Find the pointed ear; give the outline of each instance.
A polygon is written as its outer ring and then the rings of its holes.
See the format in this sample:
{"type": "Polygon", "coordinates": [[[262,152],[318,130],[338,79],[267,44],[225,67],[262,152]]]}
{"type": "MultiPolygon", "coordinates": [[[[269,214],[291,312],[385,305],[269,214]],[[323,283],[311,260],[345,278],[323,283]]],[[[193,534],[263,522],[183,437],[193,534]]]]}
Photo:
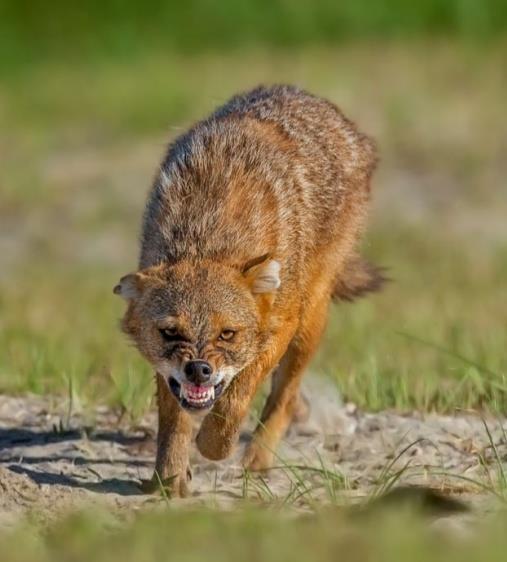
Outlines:
{"type": "Polygon", "coordinates": [[[113,288],[113,293],[118,295],[127,300],[132,300],[136,298],[140,295],[141,290],[140,279],[140,275],[137,273],[131,273],[122,277],[117,285],[113,288]]]}
{"type": "Polygon", "coordinates": [[[278,289],[280,285],[280,263],[266,254],[249,261],[242,269],[243,274],[250,284],[251,289],[254,294],[271,293],[278,289]]]}

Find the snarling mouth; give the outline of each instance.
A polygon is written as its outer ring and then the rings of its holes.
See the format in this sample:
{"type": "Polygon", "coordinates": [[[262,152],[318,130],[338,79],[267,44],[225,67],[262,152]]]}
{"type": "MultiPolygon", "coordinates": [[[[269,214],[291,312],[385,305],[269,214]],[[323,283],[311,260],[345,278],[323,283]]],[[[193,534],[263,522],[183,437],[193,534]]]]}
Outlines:
{"type": "Polygon", "coordinates": [[[173,377],[169,377],[169,386],[174,395],[179,401],[183,408],[191,410],[201,410],[211,408],[224,389],[224,380],[215,385],[197,385],[185,382],[181,383],[173,377]]]}

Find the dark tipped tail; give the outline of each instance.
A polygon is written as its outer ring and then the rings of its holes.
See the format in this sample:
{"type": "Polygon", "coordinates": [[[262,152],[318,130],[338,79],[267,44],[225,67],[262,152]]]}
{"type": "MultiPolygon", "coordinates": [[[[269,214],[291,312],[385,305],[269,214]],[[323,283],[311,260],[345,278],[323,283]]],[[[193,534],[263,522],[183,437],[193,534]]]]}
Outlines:
{"type": "Polygon", "coordinates": [[[378,267],[372,264],[360,257],[353,257],[347,262],[344,269],[337,279],[332,295],[333,300],[340,301],[352,301],[363,296],[368,293],[372,292],[376,292],[382,289],[385,283],[389,281],[385,274],[384,268],[378,267]]]}

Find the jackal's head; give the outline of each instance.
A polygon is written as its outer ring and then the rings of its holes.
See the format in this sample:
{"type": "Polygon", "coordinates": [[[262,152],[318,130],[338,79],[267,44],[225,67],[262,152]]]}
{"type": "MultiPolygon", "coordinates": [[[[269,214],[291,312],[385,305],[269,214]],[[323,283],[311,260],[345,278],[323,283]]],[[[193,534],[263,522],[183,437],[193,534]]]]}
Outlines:
{"type": "Polygon", "coordinates": [[[180,262],[174,265],[162,264],[124,276],[113,290],[128,302],[128,308],[122,322],[122,330],[130,336],[139,350],[163,377],[183,408],[194,410],[209,409],[234,377],[258,355],[265,341],[270,307],[279,284],[279,263],[263,255],[241,266],[227,265],[215,262],[180,262]]]}

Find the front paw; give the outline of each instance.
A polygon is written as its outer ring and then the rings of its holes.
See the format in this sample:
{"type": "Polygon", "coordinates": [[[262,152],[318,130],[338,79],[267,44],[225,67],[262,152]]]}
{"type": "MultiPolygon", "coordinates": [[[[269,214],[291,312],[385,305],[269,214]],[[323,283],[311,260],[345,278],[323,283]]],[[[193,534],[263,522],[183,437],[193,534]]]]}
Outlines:
{"type": "Polygon", "coordinates": [[[146,494],[152,494],[159,493],[164,496],[170,498],[174,498],[178,497],[182,498],[187,497],[190,493],[188,483],[191,479],[192,475],[189,467],[184,475],[178,475],[178,474],[162,479],[156,471],[150,480],[140,480],[139,489],[146,494]]]}
{"type": "Polygon", "coordinates": [[[204,420],[198,433],[196,439],[196,444],[199,451],[204,457],[210,460],[217,461],[227,458],[232,452],[238,436],[238,431],[229,429],[217,418],[208,416],[204,420]]]}

